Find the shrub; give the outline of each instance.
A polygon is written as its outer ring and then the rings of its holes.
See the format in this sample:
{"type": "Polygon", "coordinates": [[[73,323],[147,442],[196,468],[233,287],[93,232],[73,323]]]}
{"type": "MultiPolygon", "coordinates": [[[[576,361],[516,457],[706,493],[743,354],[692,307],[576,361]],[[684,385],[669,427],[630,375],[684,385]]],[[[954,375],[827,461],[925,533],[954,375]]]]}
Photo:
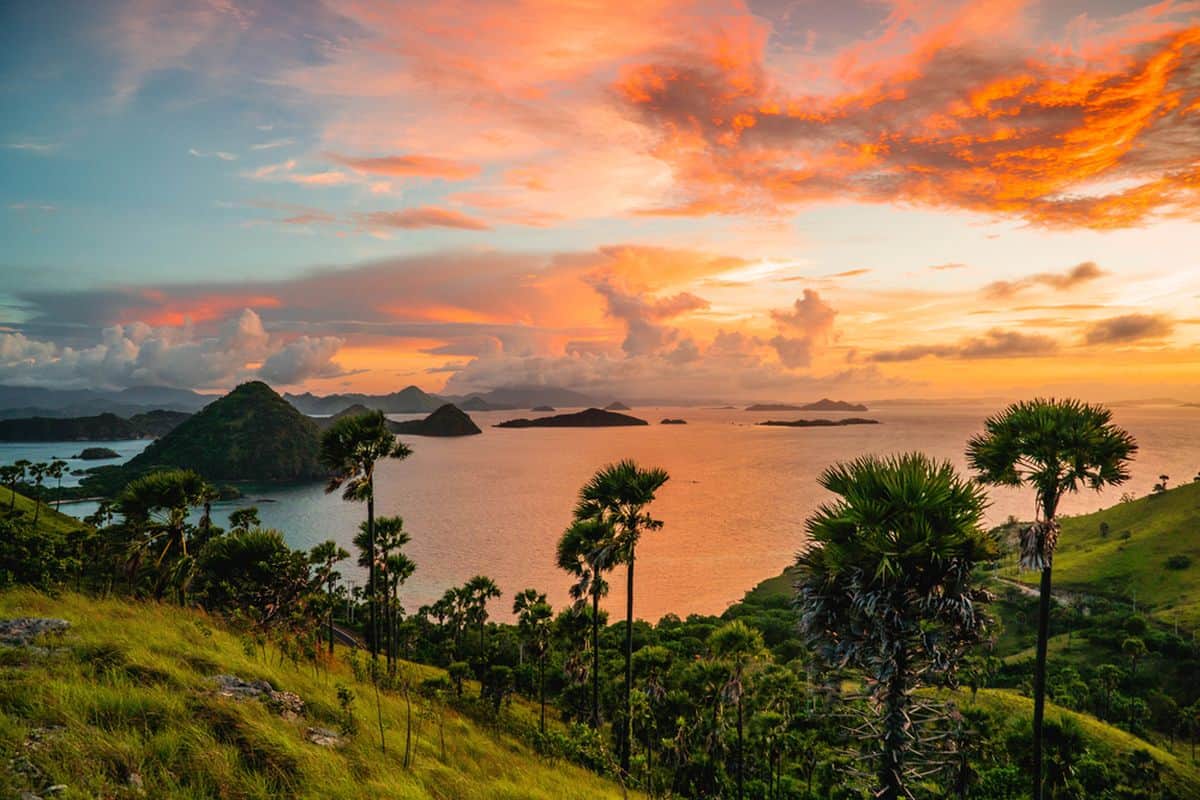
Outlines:
{"type": "Polygon", "coordinates": [[[1169,557],[1166,562],[1167,569],[1176,570],[1181,570],[1189,568],[1192,562],[1189,556],[1182,554],[1177,554],[1169,557]]]}

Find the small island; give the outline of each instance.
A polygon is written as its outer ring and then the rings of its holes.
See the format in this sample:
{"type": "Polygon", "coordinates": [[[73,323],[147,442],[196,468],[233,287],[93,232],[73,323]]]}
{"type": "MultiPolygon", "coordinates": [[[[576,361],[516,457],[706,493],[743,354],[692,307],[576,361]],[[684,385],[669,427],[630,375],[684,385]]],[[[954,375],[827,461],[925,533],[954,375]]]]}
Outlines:
{"type": "Polygon", "coordinates": [[[825,398],[815,402],[801,405],[778,403],[751,404],[744,410],[753,412],[774,411],[827,411],[862,412],[869,410],[865,405],[849,403],[844,401],[836,401],[825,398]]]}
{"type": "Polygon", "coordinates": [[[676,418],[663,418],[660,423],[662,425],[683,425],[687,424],[687,420],[676,418]]]}
{"type": "Polygon", "coordinates": [[[563,427],[604,427],[627,426],[643,426],[648,424],[645,420],[603,409],[591,408],[579,412],[531,419],[525,418],[510,420],[496,424],[494,427],[503,428],[563,427]]]}
{"type": "Polygon", "coordinates": [[[120,458],[120,454],[112,449],[103,447],[89,447],[84,449],[73,458],[81,460],[107,460],[120,458]]]}
{"type": "Polygon", "coordinates": [[[799,419],[790,421],[776,420],[771,420],[755,423],[760,426],[793,427],[832,427],[854,425],[871,425],[880,424],[878,420],[863,418],[851,417],[839,420],[821,419],[799,419]]]}
{"type": "Polygon", "coordinates": [[[615,400],[603,408],[604,410],[613,411],[627,411],[631,410],[630,407],[620,401],[615,400]]]}
{"type": "Polygon", "coordinates": [[[557,410],[554,407],[549,405],[539,405],[532,408],[531,409],[532,412],[553,412],[557,410]]]}
{"type": "Polygon", "coordinates": [[[447,437],[468,436],[482,433],[481,429],[474,423],[470,416],[453,404],[445,404],[423,419],[389,423],[389,427],[394,433],[408,435],[447,437]]]}

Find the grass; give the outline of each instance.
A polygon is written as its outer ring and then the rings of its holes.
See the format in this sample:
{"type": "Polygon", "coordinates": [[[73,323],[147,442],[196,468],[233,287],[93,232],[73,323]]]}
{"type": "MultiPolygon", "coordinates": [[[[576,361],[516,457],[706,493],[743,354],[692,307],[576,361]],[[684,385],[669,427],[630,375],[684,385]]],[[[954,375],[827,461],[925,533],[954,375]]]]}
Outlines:
{"type": "MultiPolygon", "coordinates": [[[[1128,600],[1142,611],[1166,624],[1178,624],[1190,630],[1200,627],[1200,482],[1192,482],[1159,494],[1116,505],[1092,514],[1063,519],[1059,547],[1054,560],[1054,581],[1056,589],[1072,590],[1128,600]],[[1168,569],[1167,562],[1173,555],[1189,558],[1191,565],[1182,569],[1168,569]],[[1107,523],[1108,535],[1101,535],[1101,523],[1107,523]]],[[[1039,577],[1030,571],[1014,577],[1033,586],[1039,577]]]]}
{"type": "MultiPolygon", "coordinates": [[[[81,521],[74,517],[53,510],[53,503],[48,504],[42,501],[37,527],[53,533],[62,534],[85,527],[81,521]]],[[[35,504],[33,500],[17,492],[15,496],[15,511],[24,519],[32,521],[35,511],[35,504]]],[[[9,510],[13,497],[6,487],[0,490],[0,515],[5,516],[9,514],[9,510]]]]}
{"type": "MultiPolygon", "coordinates": [[[[478,725],[437,703],[430,710],[444,719],[446,759],[441,761],[436,720],[426,718],[415,731],[415,761],[409,770],[402,767],[406,710],[402,696],[382,696],[387,753],[380,753],[372,686],[356,681],[349,666],[337,659],[327,672],[280,662],[277,652],[249,647],[247,640],[200,613],[163,605],[91,598],[69,593],[55,598],[17,588],[0,594],[0,617],[45,616],[69,619],[73,626],[61,640],[47,643],[48,652],[0,647],[0,797],[63,783],[62,799],[101,797],[224,798],[424,798],[476,800],[515,798],[617,798],[622,794],[618,786],[574,765],[545,761],[516,739],[478,725]],[[308,705],[305,717],[287,721],[257,700],[236,700],[215,694],[212,676],[223,673],[268,681],[276,688],[298,693],[308,705]],[[307,742],[308,726],[338,730],[341,719],[336,686],[351,688],[359,731],[334,750],[307,742]]],[[[434,668],[406,665],[421,677],[439,674],[434,668]]],[[[516,713],[532,716],[523,703],[513,703],[516,713]]]]}

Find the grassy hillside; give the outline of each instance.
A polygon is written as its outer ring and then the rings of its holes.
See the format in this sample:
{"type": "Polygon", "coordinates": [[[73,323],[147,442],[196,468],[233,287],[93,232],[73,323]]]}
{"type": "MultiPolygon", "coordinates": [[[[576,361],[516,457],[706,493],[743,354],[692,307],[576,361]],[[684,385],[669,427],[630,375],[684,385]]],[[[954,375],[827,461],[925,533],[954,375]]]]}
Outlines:
{"type": "MultiPolygon", "coordinates": [[[[1164,784],[1183,796],[1200,796],[1200,769],[1169,752],[1087,714],[1079,713],[1047,702],[1046,715],[1047,720],[1068,719],[1078,724],[1094,755],[1111,759],[1138,751],[1144,751],[1158,767],[1164,784]]],[[[1000,689],[981,689],[973,703],[1000,718],[1032,717],[1032,700],[1013,691],[1000,689]]],[[[956,692],[956,701],[966,709],[973,705],[968,691],[956,692]]]]}
{"type": "MultiPolygon", "coordinates": [[[[85,526],[76,518],[53,510],[53,503],[42,502],[38,523],[38,527],[55,533],[64,534],[72,530],[77,530],[85,526]]],[[[23,519],[32,520],[35,512],[35,504],[33,500],[17,492],[15,499],[15,508],[17,512],[23,514],[23,519]]],[[[8,515],[12,495],[6,487],[0,490],[0,515],[8,515]]]]}
{"type": "MultiPolygon", "coordinates": [[[[1167,624],[1177,622],[1190,630],[1200,626],[1200,483],[1194,481],[1163,493],[1116,505],[1092,514],[1063,520],[1059,548],[1054,561],[1055,589],[1073,590],[1135,600],[1139,609],[1167,624]],[[1167,563],[1173,556],[1181,564],[1190,560],[1189,567],[1171,569],[1167,563]],[[1102,534],[1102,523],[1107,523],[1108,535],[1102,534]]],[[[1017,579],[1032,585],[1037,581],[1037,574],[1030,572],[1017,575],[1017,579]]]]}
{"type": "MultiPolygon", "coordinates": [[[[0,797],[57,783],[67,787],[57,798],[125,797],[186,798],[487,798],[620,798],[619,788],[577,767],[542,760],[516,740],[484,730],[437,703],[416,733],[415,762],[409,771],[402,767],[405,709],[401,697],[382,697],[388,752],[379,752],[371,685],[357,682],[347,665],[336,662],[328,675],[281,660],[271,648],[267,656],[202,615],[168,606],[101,600],[70,594],[53,599],[24,589],[0,593],[0,618],[27,616],[62,617],[73,626],[47,653],[0,647],[0,797]],[[225,672],[246,680],[265,679],[275,688],[297,693],[307,704],[306,716],[288,721],[257,700],[225,698],[216,692],[212,677],[225,672]],[[307,741],[310,726],[338,730],[341,718],[336,685],[352,689],[358,731],[333,750],[307,741]],[[436,717],[444,715],[446,761],[441,760],[436,717]]],[[[423,674],[434,674],[431,668],[411,667],[423,674]]]]}

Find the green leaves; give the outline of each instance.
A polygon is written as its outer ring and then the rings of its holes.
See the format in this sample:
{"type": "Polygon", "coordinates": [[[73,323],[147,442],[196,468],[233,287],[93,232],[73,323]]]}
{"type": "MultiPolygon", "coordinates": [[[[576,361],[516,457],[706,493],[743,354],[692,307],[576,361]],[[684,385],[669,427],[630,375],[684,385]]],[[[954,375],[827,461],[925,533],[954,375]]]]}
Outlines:
{"type": "Polygon", "coordinates": [[[388,427],[387,421],[381,411],[342,418],[334,423],[321,437],[320,461],[332,473],[325,491],[332,492],[345,485],[343,500],[363,502],[371,497],[373,472],[376,462],[384,458],[405,459],[413,453],[408,446],[397,440],[388,427]]]}
{"type": "Polygon", "coordinates": [[[1056,515],[1059,501],[1064,494],[1077,492],[1081,486],[1095,490],[1122,483],[1129,478],[1128,467],[1138,448],[1132,436],[1111,422],[1111,410],[1072,399],[1039,399],[1014,404],[985,421],[985,432],[970,439],[967,449],[968,461],[981,483],[1012,486],[1031,485],[1037,493],[1039,510],[1047,519],[1056,515]]]}

